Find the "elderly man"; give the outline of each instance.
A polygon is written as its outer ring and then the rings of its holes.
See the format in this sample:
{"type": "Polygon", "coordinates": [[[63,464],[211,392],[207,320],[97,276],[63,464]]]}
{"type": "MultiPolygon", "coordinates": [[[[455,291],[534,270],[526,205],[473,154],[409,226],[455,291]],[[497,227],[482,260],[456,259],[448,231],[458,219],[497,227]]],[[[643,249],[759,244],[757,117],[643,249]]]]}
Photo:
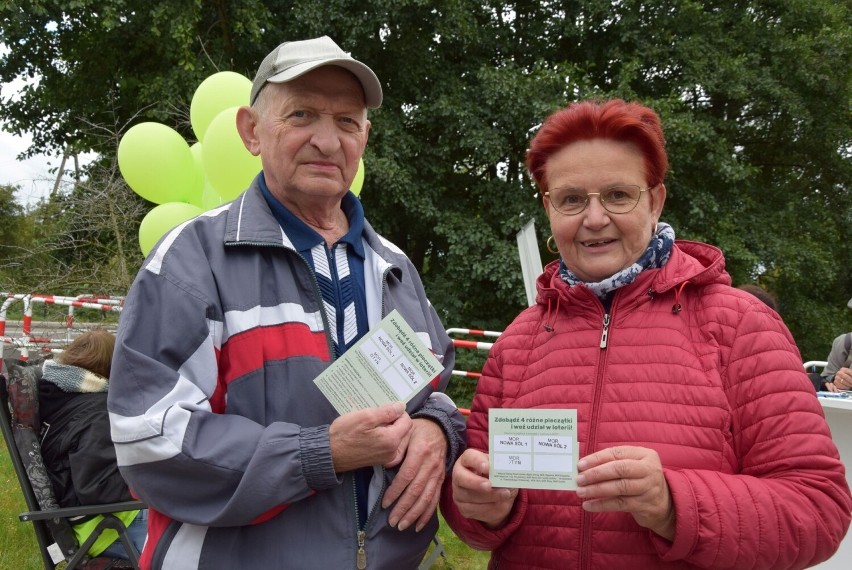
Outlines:
{"type": "Polygon", "coordinates": [[[261,63],[251,91],[251,106],[239,109],[236,125],[248,151],[260,156],[263,170],[240,197],[173,230],[152,250],[129,293],[119,327],[109,399],[112,432],[121,471],[132,490],[150,505],[148,540],[142,556],[143,566],[153,568],[416,568],[437,529],[436,504],[443,477],[465,446],[463,419],[444,393],[454,361],[452,346],[412,264],[400,250],[376,234],[365,218],[359,201],[349,190],[371,130],[366,110],[381,105],[382,87],[371,69],[342,51],[330,38],[281,43],[261,63]],[[438,389],[409,401],[339,415],[312,381],[384,316],[395,308],[444,365],[438,389]]]}

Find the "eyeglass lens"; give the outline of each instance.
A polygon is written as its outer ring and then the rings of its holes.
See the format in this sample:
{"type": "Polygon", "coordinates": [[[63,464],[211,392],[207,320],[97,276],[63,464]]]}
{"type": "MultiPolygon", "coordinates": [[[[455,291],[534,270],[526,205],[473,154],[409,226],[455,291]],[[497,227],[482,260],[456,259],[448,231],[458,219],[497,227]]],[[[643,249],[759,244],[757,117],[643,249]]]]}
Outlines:
{"type": "Polygon", "coordinates": [[[611,213],[626,213],[633,209],[638,202],[643,189],[638,186],[630,185],[621,185],[608,188],[599,193],[586,193],[577,189],[559,189],[547,195],[554,208],[565,214],[577,214],[584,210],[592,196],[597,195],[605,209],[611,213]]]}

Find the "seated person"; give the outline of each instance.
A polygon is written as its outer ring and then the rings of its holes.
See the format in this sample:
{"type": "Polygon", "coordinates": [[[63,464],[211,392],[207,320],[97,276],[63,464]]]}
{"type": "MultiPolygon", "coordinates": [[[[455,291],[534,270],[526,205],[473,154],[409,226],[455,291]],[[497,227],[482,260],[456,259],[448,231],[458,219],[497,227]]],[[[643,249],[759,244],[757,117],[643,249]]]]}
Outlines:
{"type": "Polygon", "coordinates": [[[827,363],[819,377],[811,376],[818,390],[833,391],[831,392],[852,390],[852,331],[838,336],[833,341],[831,350],[827,358],[827,363]]]}
{"type": "MultiPolygon", "coordinates": [[[[114,335],[103,329],[95,329],[81,335],[53,360],[45,361],[39,385],[39,404],[42,428],[42,453],[59,505],[63,507],[119,502],[133,499],[118,469],[115,451],[111,440],[107,404],[108,379],[115,340],[114,335]]],[[[91,557],[100,556],[129,559],[116,531],[107,530],[94,543],[88,553],[91,557]]],[[[131,539],[140,553],[146,537],[147,510],[115,513],[128,527],[131,539]]],[[[89,536],[102,517],[83,517],[73,525],[80,545],[89,536]]]]}

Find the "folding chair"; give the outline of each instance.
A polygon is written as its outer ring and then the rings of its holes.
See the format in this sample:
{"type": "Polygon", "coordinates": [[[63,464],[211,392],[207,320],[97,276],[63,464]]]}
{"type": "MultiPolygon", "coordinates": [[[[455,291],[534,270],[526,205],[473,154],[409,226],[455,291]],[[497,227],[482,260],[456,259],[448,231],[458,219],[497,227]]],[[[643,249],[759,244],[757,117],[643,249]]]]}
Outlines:
{"type": "Polygon", "coordinates": [[[0,377],[0,425],[28,510],[18,516],[21,521],[32,523],[45,569],[52,570],[62,561],[66,562],[66,570],[104,567],[105,559],[90,559],[86,553],[105,529],[116,530],[130,560],[130,567],[139,570],[138,553],[129,536],[123,522],[111,513],[147,508],[143,502],[135,501],[64,508],[59,508],[42,456],[38,434],[40,429],[38,410],[38,367],[7,363],[8,379],[0,377]],[[82,545],[78,544],[70,520],[74,518],[101,514],[103,518],[82,545]]]}
{"type": "Polygon", "coordinates": [[[418,567],[418,570],[430,570],[439,557],[443,557],[446,562],[447,560],[447,552],[437,536],[433,538],[434,547],[428,555],[424,559],[418,567]]]}
{"type": "Polygon", "coordinates": [[[827,361],[808,361],[803,363],[804,368],[816,391],[818,392],[825,389],[823,385],[824,381],[821,375],[821,370],[827,365],[827,361]]]}

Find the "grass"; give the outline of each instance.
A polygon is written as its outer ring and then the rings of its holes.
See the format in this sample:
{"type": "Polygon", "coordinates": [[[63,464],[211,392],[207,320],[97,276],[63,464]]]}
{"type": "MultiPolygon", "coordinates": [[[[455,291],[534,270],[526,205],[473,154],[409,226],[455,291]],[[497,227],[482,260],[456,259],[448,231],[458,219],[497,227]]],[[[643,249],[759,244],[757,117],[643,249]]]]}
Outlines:
{"type": "Polygon", "coordinates": [[[431,568],[435,570],[479,570],[487,568],[490,557],[490,552],[477,551],[469,547],[458,538],[449,527],[439,513],[440,525],[438,536],[447,553],[447,559],[439,557],[431,568]]]}
{"type": "MultiPolygon", "coordinates": [[[[31,524],[19,521],[18,514],[27,510],[5,443],[0,449],[0,545],[4,545],[0,550],[0,569],[39,570],[42,566],[37,544],[31,524]]],[[[439,557],[432,566],[432,570],[478,570],[486,568],[491,553],[474,550],[463,544],[442,519],[438,536],[447,553],[447,558],[439,557]]]]}
{"type": "Polygon", "coordinates": [[[19,521],[18,514],[27,510],[14,469],[4,442],[0,450],[0,544],[5,545],[0,550],[0,568],[5,569],[38,570],[42,567],[42,563],[33,529],[31,523],[26,523],[19,521]]]}

